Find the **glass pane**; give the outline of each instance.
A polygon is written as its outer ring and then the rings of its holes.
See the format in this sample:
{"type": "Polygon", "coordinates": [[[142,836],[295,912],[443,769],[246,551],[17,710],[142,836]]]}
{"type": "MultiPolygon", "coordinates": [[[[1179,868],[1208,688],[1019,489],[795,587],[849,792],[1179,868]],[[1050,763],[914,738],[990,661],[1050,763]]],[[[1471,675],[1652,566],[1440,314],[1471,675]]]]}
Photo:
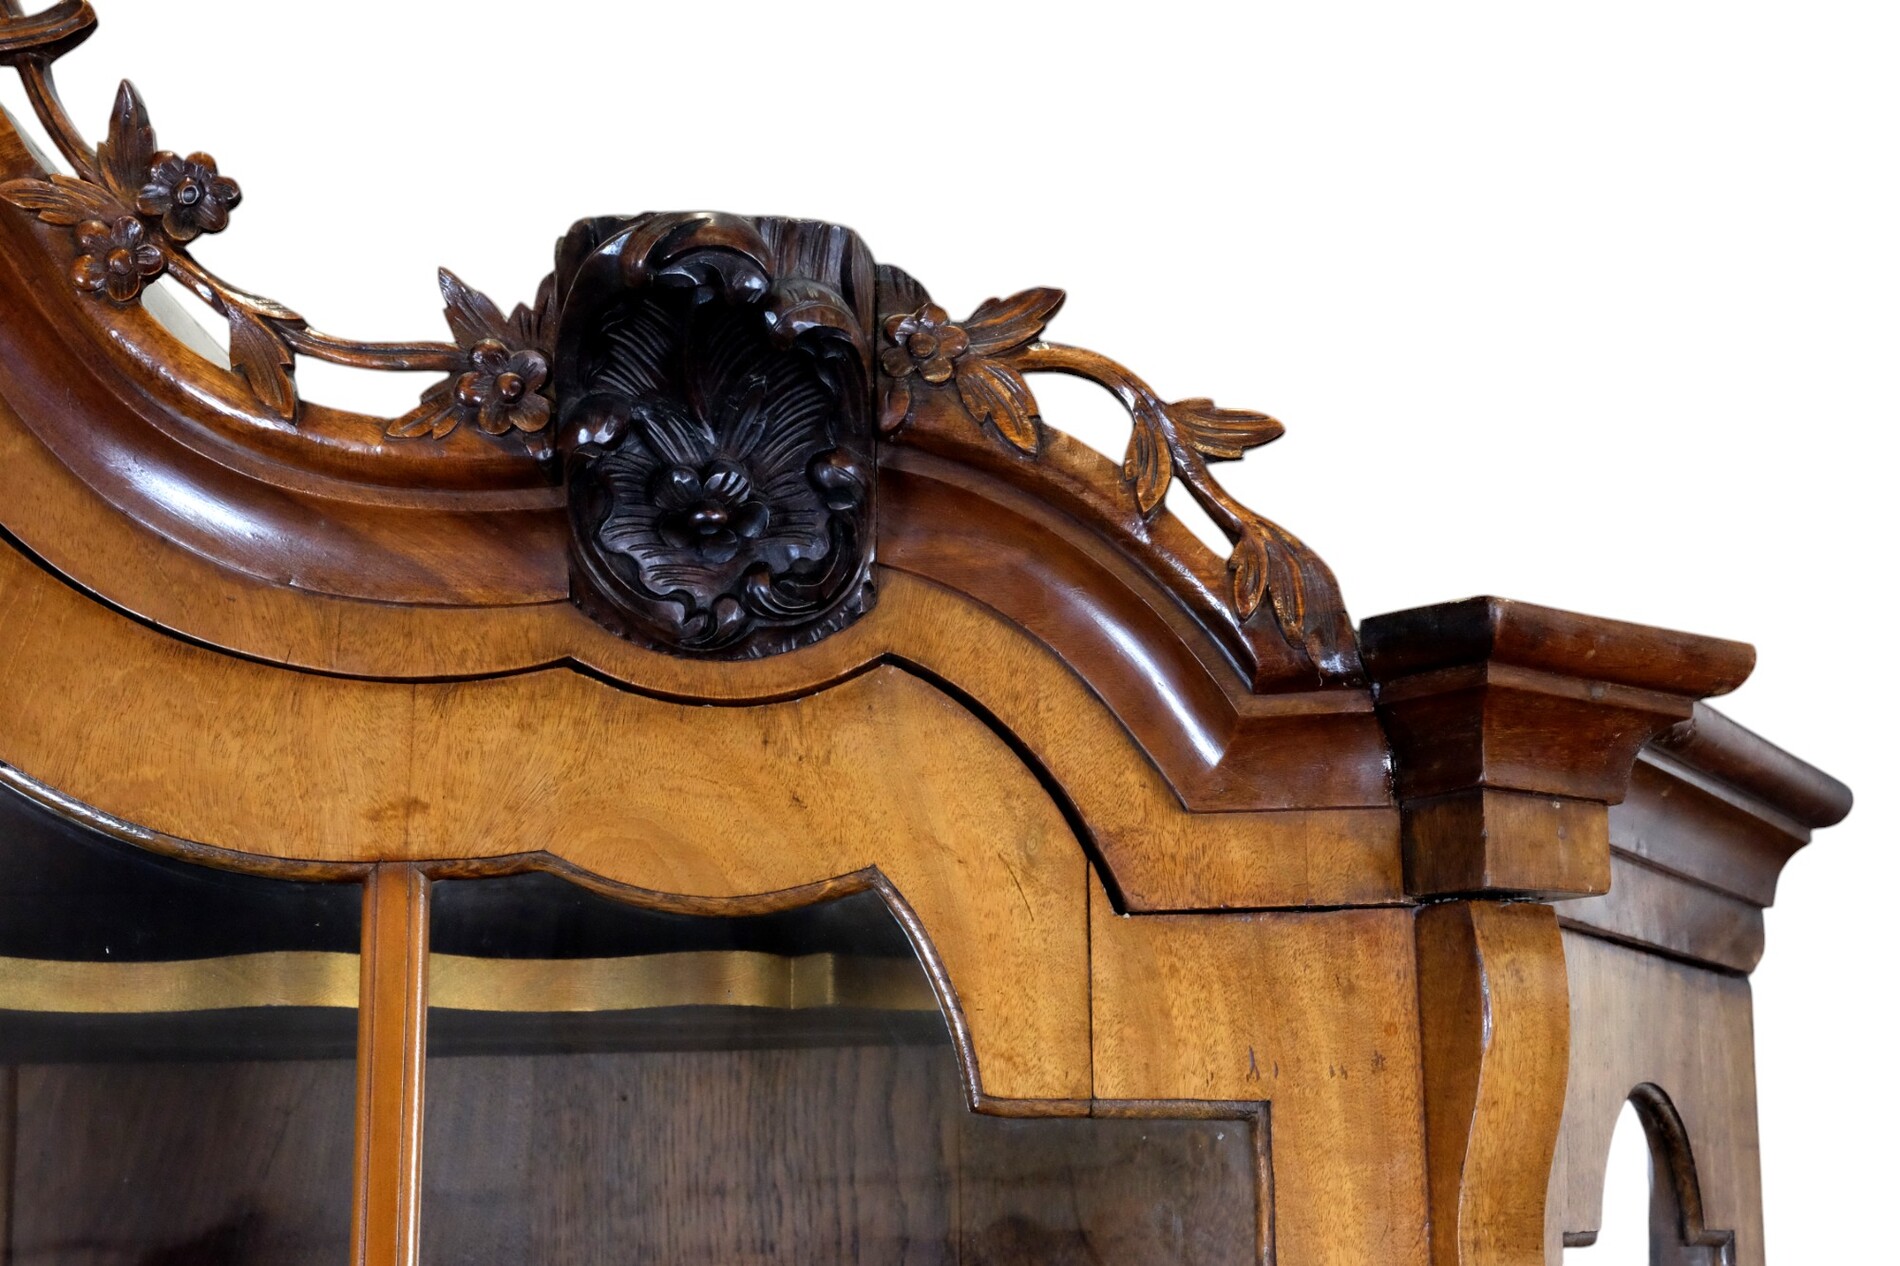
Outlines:
{"type": "Polygon", "coordinates": [[[0,788],[0,1136],[6,1239],[11,1266],[258,1266],[348,1260],[352,1164],[361,887],[354,884],[307,884],[249,876],[167,859],[78,826],[0,788]]]}
{"type": "Polygon", "coordinates": [[[1210,1266],[1255,1262],[1255,1168],[1250,1126],[1237,1121],[1010,1120],[967,1111],[949,1034],[922,968],[885,904],[870,892],[761,918],[699,918],[634,909],[544,874],[500,879],[443,881],[433,886],[422,1243],[425,1266],[484,1266],[497,1261],[698,1265],[845,1263],[1054,1264],[1092,1262],[1210,1266]]]}

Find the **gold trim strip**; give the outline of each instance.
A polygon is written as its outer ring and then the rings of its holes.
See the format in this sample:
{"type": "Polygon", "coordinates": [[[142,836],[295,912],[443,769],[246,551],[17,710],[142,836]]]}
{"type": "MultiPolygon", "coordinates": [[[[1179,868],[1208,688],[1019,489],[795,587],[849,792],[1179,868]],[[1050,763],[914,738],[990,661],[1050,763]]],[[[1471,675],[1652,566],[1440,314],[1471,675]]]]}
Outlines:
{"type": "MultiPolygon", "coordinates": [[[[897,1011],[935,1011],[938,1003],[920,967],[914,961],[831,954],[788,956],[746,951],[695,951],[613,958],[545,960],[483,958],[437,954],[430,961],[430,1006],[459,1011],[530,1013],[628,1011],[687,1006],[722,1006],[790,1010],[842,1007],[897,1011]]],[[[275,952],[204,959],[155,962],[83,962],[0,957],[0,1011],[72,1014],[156,1014],[269,1007],[356,1008],[361,962],[356,954],[325,952],[275,952]]]]}
{"type": "Polygon", "coordinates": [[[355,1008],[359,989],[360,963],[358,955],[338,952],[275,952],[201,959],[145,962],[78,961],[0,958],[0,1010],[76,1014],[155,1014],[277,1006],[355,1008]]]}

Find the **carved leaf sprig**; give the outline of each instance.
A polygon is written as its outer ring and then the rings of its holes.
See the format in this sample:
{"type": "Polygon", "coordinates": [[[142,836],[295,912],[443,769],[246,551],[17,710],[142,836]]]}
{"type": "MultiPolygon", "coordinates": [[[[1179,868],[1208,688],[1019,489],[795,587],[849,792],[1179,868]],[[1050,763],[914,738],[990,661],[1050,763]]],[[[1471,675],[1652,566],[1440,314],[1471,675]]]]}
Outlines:
{"type": "Polygon", "coordinates": [[[426,389],[417,408],[389,423],[385,433],[393,439],[444,438],[466,423],[494,437],[514,432],[535,436],[546,428],[552,413],[548,390],[555,318],[553,276],[543,280],[534,306],[518,305],[507,318],[487,295],[473,289],[446,268],[438,273],[447,321],[460,354],[453,375],[426,389]]]}
{"type": "Polygon", "coordinates": [[[962,323],[952,323],[943,307],[927,302],[912,312],[887,316],[882,329],[887,344],[879,357],[885,375],[879,425],[886,434],[895,432],[909,420],[918,380],[926,391],[954,385],[964,410],[1018,451],[1033,456],[1041,446],[1041,420],[1035,399],[1020,371],[1003,359],[1036,339],[1064,301],[1063,291],[1040,287],[983,303],[962,323]]]}
{"type": "Polygon", "coordinates": [[[122,81],[115,99],[106,139],[97,148],[98,165],[109,190],[125,205],[136,205],[158,150],[155,131],[143,100],[130,81],[122,81]]]}
{"type": "MultiPolygon", "coordinates": [[[[200,237],[223,231],[242,191],[208,153],[161,151],[148,109],[131,82],[122,82],[115,97],[106,137],[94,151],[87,148],[47,84],[48,124],[78,176],[50,172],[44,179],[20,179],[0,184],[0,198],[52,225],[73,229],[72,281],[77,288],[125,306],[137,302],[148,284],[169,273],[228,322],[231,368],[266,410],[291,422],[300,408],[294,368],[299,354],[363,369],[452,371],[457,375],[425,392],[422,407],[389,424],[390,436],[445,435],[467,421],[491,434],[539,432],[550,415],[544,389],[555,316],[552,277],[531,306],[519,306],[505,319],[492,302],[445,273],[443,283],[455,344],[386,344],[340,339],[313,331],[294,309],[228,285],[197,262],[187,248],[200,237]]],[[[57,54],[91,31],[92,13],[80,0],[66,0],[37,19],[0,18],[0,54],[57,54]]]]}
{"type": "Polygon", "coordinates": [[[1167,436],[1166,408],[1157,401],[1138,396],[1131,411],[1132,425],[1131,439],[1123,467],[1124,480],[1134,488],[1138,508],[1144,519],[1151,519],[1161,506],[1172,481],[1173,463],[1167,436]]]}
{"type": "Polygon", "coordinates": [[[1171,434],[1207,460],[1238,460],[1249,450],[1281,437],[1285,428],[1271,416],[1253,411],[1219,408],[1210,399],[1197,398],[1164,404],[1147,392],[1134,395],[1130,409],[1133,425],[1130,447],[1124,462],[1124,477],[1134,490],[1138,506],[1144,518],[1151,519],[1161,505],[1172,482],[1175,461],[1171,434]]]}
{"type": "Polygon", "coordinates": [[[21,209],[34,213],[42,222],[60,226],[73,226],[89,219],[111,221],[128,214],[128,210],[116,202],[105,190],[84,181],[59,173],[53,173],[45,180],[19,179],[0,184],[0,198],[21,209]]]}
{"type": "Polygon", "coordinates": [[[1122,365],[1085,349],[1031,341],[1004,353],[1005,367],[1022,373],[1059,372],[1091,380],[1118,396],[1130,410],[1131,432],[1121,471],[1143,522],[1154,519],[1177,478],[1234,544],[1228,560],[1229,600],[1242,623],[1268,605],[1288,643],[1302,648],[1328,678],[1350,678],[1359,671],[1355,639],[1333,575],[1324,563],[1294,535],[1240,504],[1210,475],[1209,463],[1234,460],[1284,434],[1283,424],[1264,412],[1219,407],[1210,399],[1197,397],[1168,403],[1122,365]]]}
{"type": "Polygon", "coordinates": [[[1279,439],[1286,429],[1280,422],[1265,413],[1217,407],[1211,399],[1196,398],[1177,402],[1166,407],[1177,429],[1195,450],[1210,460],[1239,460],[1247,451],[1279,439]]]}

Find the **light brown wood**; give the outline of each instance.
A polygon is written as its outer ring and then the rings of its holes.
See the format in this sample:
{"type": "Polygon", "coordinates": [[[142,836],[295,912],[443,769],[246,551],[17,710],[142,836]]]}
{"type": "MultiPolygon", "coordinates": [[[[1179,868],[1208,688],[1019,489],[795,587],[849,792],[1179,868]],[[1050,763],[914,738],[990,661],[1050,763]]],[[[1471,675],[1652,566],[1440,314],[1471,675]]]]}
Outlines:
{"type": "MultiPolygon", "coordinates": [[[[1642,1087],[1655,1087],[1679,1116],[1700,1197],[1700,1219],[1706,1233],[1733,1233],[1734,1266],[1762,1266],[1761,1195],[1750,989],[1744,977],[1697,967],[1568,930],[1563,935],[1568,966],[1571,1019],[1570,1075],[1556,1160],[1552,1172],[1545,1242],[1553,1263],[1564,1242],[1587,1243],[1601,1225],[1603,1185],[1611,1135],[1625,1102],[1642,1087]]],[[[1799,1259],[1799,1246],[1789,1246],[1788,1260],[1799,1259]]]]}
{"type": "Polygon", "coordinates": [[[1508,893],[1526,895],[1600,893],[1610,886],[1607,810],[1602,804],[1477,786],[1407,804],[1403,829],[1408,891],[1418,894],[1508,893]]]}
{"type": "Polygon", "coordinates": [[[365,883],[358,1057],[356,1179],[351,1238],[355,1266],[418,1266],[419,1203],[428,995],[428,879],[414,866],[389,863],[376,866],[365,883]]]}
{"type": "MultiPolygon", "coordinates": [[[[1387,793],[1347,795],[1345,813],[1293,807],[1342,797],[1312,794],[1297,770],[1328,749],[1300,739],[1305,696],[1249,699],[1239,720],[1140,703],[1220,760],[1232,733],[1265,732],[1231,762],[1253,766],[1260,812],[1184,813],[1165,769],[1135,743],[1087,682],[1014,624],[938,585],[888,573],[877,610],[854,626],[796,655],[732,664],[707,664],[639,649],[604,633],[568,604],[470,609],[347,602],[236,577],[98,507],[70,474],[6,427],[6,405],[0,401],[0,489],[19,509],[34,541],[50,550],[47,561],[149,620],[258,660],[373,679],[502,676],[569,661],[644,694],[737,703],[777,701],[809,694],[883,663],[904,664],[954,688],[1029,750],[1063,792],[1130,908],[1161,909],[1359,904],[1401,900],[1398,817],[1387,793]],[[1270,738],[1278,716],[1295,725],[1288,737],[1270,738]]],[[[0,561],[0,576],[43,583],[34,569],[13,557],[0,561]]],[[[86,619],[87,637],[103,637],[112,621],[86,619]]]]}
{"type": "Polygon", "coordinates": [[[1416,919],[1430,1187],[1431,1259],[1435,1266],[1531,1266],[1542,1259],[1546,1184],[1569,1051],[1564,959],[1554,912],[1546,905],[1449,902],[1420,909],[1416,919]]]}
{"type": "Polygon", "coordinates": [[[1092,907],[1095,1093],[1101,1100],[1270,1102],[1274,1261],[1305,1266],[1410,1266],[1427,1261],[1423,1112],[1419,1076],[1418,984],[1412,969],[1412,916],[1406,909],[1235,915],[1116,915],[1098,886],[1092,907]]]}
{"type": "Polygon", "coordinates": [[[744,709],[695,707],[633,695],[563,669],[472,683],[391,684],[330,679],[233,660],[135,626],[0,550],[0,638],[38,632],[50,654],[0,667],[0,697],[13,722],[0,742],[0,759],[110,814],[189,840],[264,857],[336,862],[482,858],[543,852],[613,882],[658,893],[715,899],[749,897],[877,871],[915,911],[967,1014],[983,1092],[1001,1098],[1084,1100],[1088,1075],[1085,855],[1062,812],[1039,781],[989,727],[934,688],[895,667],[878,668],[807,700],[744,709]],[[960,855],[951,842],[974,837],[989,847],[960,855]],[[106,729],[90,720],[101,714],[125,721],[106,729]]]}
{"type": "Polygon", "coordinates": [[[243,196],[207,153],[160,134],[136,89],[121,84],[97,145],[59,102],[51,72],[97,23],[89,0],[0,1],[0,65],[17,70],[65,173],[0,119],[0,645],[0,810],[26,847],[0,884],[0,962],[16,977],[8,1039],[7,1252],[113,1265],[318,1257],[257,1228],[246,1200],[284,1209],[293,1232],[318,1216],[293,1179],[342,1172],[326,1144],[281,1165],[252,1126],[276,1109],[342,1126],[335,1083],[298,1097],[296,1061],[339,1051],[360,1000],[351,1247],[357,1266],[469,1260],[1166,1262],[1307,1266],[1527,1266],[1590,1236],[1613,1109],[1633,1097],[1659,1165],[1651,1207],[1658,1266],[1761,1265],[1747,986],[1780,866],[1850,804],[1844,787],[1703,706],[1748,676],[1749,646],[1485,597],[1352,622],[1330,567],[1289,529],[1227,493],[1214,471],[1285,432],[1268,413],[1161,395],[1122,362],[1046,336],[1065,296],[1047,285],[985,301],[959,320],[851,229],[823,221],[696,211],[582,218],[556,245],[554,272],[513,315],[443,270],[447,342],[344,339],[218,277],[193,254],[243,196]],[[430,376],[418,408],[379,420],[303,402],[294,369],[311,361],[430,376]],[[1119,464],[1044,424],[1031,385],[1050,373],[1091,381],[1128,411],[1129,447],[1119,464]],[[248,885],[353,897],[235,877],[214,903],[204,866],[366,884],[358,977],[336,907],[317,900],[303,940],[248,885]],[[216,1142],[218,1110],[192,1115],[204,1051],[232,1054],[231,1147],[200,1191],[168,1196],[167,1141],[216,1142]],[[101,833],[163,885],[34,884],[82,866],[101,833]],[[230,326],[228,354],[174,321],[164,275],[230,326]],[[132,1073],[83,1067],[110,1022],[146,1062],[132,1073]],[[1165,509],[1182,492],[1229,543],[1217,554],[1165,509]],[[431,884],[439,896],[436,1059],[428,1061],[431,884]],[[569,951],[619,914],[610,900],[649,908],[593,950],[569,951]],[[163,933],[122,940],[128,912],[164,909],[163,933]],[[837,897],[880,916],[859,945],[837,897]],[[100,1212],[96,1175],[133,1192],[100,1212]],[[120,1154],[105,1134],[123,1116],[139,1126],[120,1154]]]}

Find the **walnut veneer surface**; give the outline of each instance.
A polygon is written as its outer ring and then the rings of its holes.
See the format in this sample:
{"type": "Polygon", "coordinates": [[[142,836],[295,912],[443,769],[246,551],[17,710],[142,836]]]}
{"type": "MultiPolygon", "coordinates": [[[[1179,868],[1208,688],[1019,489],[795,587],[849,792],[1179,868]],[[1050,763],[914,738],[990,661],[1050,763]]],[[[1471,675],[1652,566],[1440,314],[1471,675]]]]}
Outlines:
{"type": "MultiPolygon", "coordinates": [[[[1654,1261],[1745,1266],[1763,1261],[1749,983],[1780,866],[1851,803],[1845,787],[1708,708],[1753,668],[1749,646],[1484,597],[1353,622],[1329,567],[1291,532],[1228,495],[1212,470],[1280,436],[1268,414],[1160,396],[1120,362],[1048,339],[1063,294],[1034,288],[955,318],[853,231],[821,222],[703,212],[584,218],[562,239],[540,294],[511,313],[443,271],[449,340],[373,344],[334,336],[205,269],[192,244],[228,227],[242,190],[207,154],[165,150],[136,90],[121,89],[96,147],[58,101],[51,72],[97,20],[85,0],[30,13],[0,0],[0,58],[18,70],[56,157],[38,154],[9,119],[0,130],[0,633],[1,841],[27,878],[99,843],[279,883],[361,885],[361,933],[349,947],[258,943],[254,919],[202,953],[331,956],[233,961],[211,978],[147,971],[181,999],[242,987],[355,1019],[353,1050],[331,1021],[271,1028],[249,1001],[217,1020],[151,1019],[144,1062],[105,1058],[69,1017],[126,995],[102,950],[27,944],[0,955],[5,1012],[4,1257],[28,1262],[592,1260],[615,1244],[647,1260],[1188,1261],[1487,1266],[1548,1261],[1595,1235],[1611,1124],[1633,1099],[1655,1155],[1654,1261]],[[939,1021],[931,1040],[866,1043],[838,1016],[692,1028],[688,1053],[608,1025],[619,1054],[522,1048],[432,1057],[431,987],[431,905],[442,883],[542,872],[652,917],[742,922],[863,899],[887,911],[912,992],[865,994],[864,1015],[939,1021]],[[1049,372],[1097,382],[1128,409],[1131,441],[1119,466],[1044,424],[1032,384],[1049,372]],[[299,359],[432,375],[415,410],[378,420],[301,401],[299,359]],[[225,365],[146,289],[173,277],[231,330],[225,365]],[[1178,481],[1231,543],[1219,557],[1164,508],[1178,481]],[[207,1155],[193,1200],[170,1200],[152,1175],[167,1156],[207,1155]],[[521,1181],[547,1197],[489,1225],[521,1181]],[[131,1132],[116,1151],[87,1134],[110,1119],[131,1132]],[[98,1185],[131,1194],[100,1223],[98,1185]],[[133,1251],[158,1226],[174,1257],[133,1251]]],[[[816,981],[886,979],[769,963],[747,1006],[796,1012],[816,981]]],[[[77,880],[4,905],[0,939],[96,901],[77,880]]],[[[554,982],[582,997],[587,969],[557,964],[437,983],[554,982]]]]}

